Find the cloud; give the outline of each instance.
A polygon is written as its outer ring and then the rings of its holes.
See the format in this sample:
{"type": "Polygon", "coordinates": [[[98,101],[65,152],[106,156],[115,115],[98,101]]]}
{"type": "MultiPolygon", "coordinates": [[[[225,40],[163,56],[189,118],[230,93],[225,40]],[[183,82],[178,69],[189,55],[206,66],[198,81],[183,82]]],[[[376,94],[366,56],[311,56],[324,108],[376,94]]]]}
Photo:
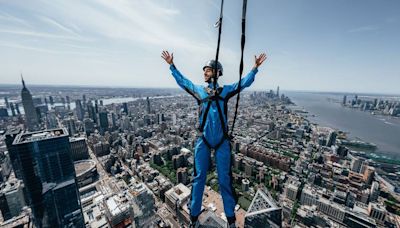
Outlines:
{"type": "Polygon", "coordinates": [[[32,28],[32,26],[26,21],[17,17],[16,17],[4,12],[1,12],[0,15],[0,21],[6,21],[7,24],[11,24],[10,23],[15,25],[15,24],[24,26],[25,27],[32,28]]]}
{"type": "Polygon", "coordinates": [[[55,34],[38,32],[27,30],[12,30],[0,29],[0,33],[4,33],[9,34],[23,36],[28,36],[41,38],[54,39],[76,40],[79,41],[85,41],[85,39],[79,37],[73,36],[57,35],[55,34]]]}
{"type": "Polygon", "coordinates": [[[49,54],[66,55],[64,54],[71,55],[88,56],[92,57],[97,55],[98,56],[102,55],[102,53],[96,53],[92,52],[88,53],[89,52],[73,51],[57,50],[53,49],[37,47],[34,47],[26,45],[15,43],[0,42],[0,46],[11,48],[21,49],[26,50],[41,52],[49,54]]]}
{"type": "Polygon", "coordinates": [[[50,25],[55,27],[60,30],[77,36],[78,35],[73,29],[69,28],[68,27],[61,24],[55,20],[51,18],[43,16],[38,16],[41,20],[49,24],[50,25]]]}

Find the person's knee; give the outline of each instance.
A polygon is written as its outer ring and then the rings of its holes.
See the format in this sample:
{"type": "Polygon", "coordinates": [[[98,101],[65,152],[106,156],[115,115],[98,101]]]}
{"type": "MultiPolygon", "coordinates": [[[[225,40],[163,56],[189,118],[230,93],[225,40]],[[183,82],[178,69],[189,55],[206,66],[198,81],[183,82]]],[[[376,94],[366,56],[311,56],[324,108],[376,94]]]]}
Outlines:
{"type": "Polygon", "coordinates": [[[197,170],[199,171],[195,173],[194,177],[194,181],[203,182],[207,181],[206,180],[207,175],[207,171],[206,170],[202,171],[204,170],[197,170]]]}

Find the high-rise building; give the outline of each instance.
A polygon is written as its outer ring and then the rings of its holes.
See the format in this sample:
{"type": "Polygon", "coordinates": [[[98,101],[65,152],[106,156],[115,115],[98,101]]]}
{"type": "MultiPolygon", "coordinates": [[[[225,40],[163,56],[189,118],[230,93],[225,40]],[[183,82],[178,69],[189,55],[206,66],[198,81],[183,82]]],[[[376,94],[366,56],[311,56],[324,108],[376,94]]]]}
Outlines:
{"type": "Polygon", "coordinates": [[[370,197],[370,201],[373,202],[377,201],[379,197],[380,192],[379,187],[379,182],[375,181],[374,181],[371,186],[370,197]]]}
{"type": "Polygon", "coordinates": [[[190,189],[181,183],[177,185],[165,192],[165,202],[168,207],[177,214],[179,209],[183,204],[187,202],[187,201],[190,197],[191,193],[190,189]]]}
{"type": "Polygon", "coordinates": [[[374,178],[375,172],[375,168],[370,166],[366,166],[363,174],[363,179],[366,184],[369,185],[371,184],[374,178]]]}
{"type": "Polygon", "coordinates": [[[65,129],[54,129],[42,131],[25,133],[17,135],[9,151],[12,158],[14,158],[13,167],[16,173],[20,173],[26,189],[26,200],[32,209],[34,217],[34,222],[37,227],[84,227],[84,223],[74,167],[71,157],[71,149],[68,134],[65,129]]]}
{"type": "Polygon", "coordinates": [[[362,169],[362,166],[364,166],[364,163],[365,159],[363,158],[357,157],[353,157],[352,161],[351,162],[351,170],[354,172],[360,173],[362,169]]]}
{"type": "Polygon", "coordinates": [[[22,175],[19,171],[22,169],[20,168],[15,169],[18,165],[17,160],[17,156],[16,158],[15,153],[11,153],[12,147],[13,142],[17,135],[21,133],[22,129],[18,128],[12,128],[8,130],[7,131],[5,135],[5,141],[7,149],[9,152],[10,159],[12,167],[14,167],[14,172],[16,177],[20,179],[22,179],[22,175]]]}
{"type": "MultiPolygon", "coordinates": [[[[17,115],[20,115],[21,113],[19,108],[19,104],[17,102],[15,105],[15,109],[17,113],[17,115]]],[[[35,109],[35,111],[36,111],[36,110],[35,109]]]]}
{"type": "Polygon", "coordinates": [[[68,118],[63,121],[65,126],[66,127],[67,127],[69,135],[72,136],[76,134],[77,133],[76,124],[76,120],[72,117],[70,117],[68,118]]]}
{"type": "Polygon", "coordinates": [[[76,112],[78,120],[82,121],[84,117],[84,110],[82,106],[81,99],[80,101],[79,99],[75,101],[76,107],[76,112]]]}
{"type": "Polygon", "coordinates": [[[278,99],[279,97],[279,89],[280,89],[278,85],[277,90],[277,94],[276,95],[278,99]]]}
{"type": "Polygon", "coordinates": [[[0,107],[0,117],[8,117],[8,112],[7,108],[0,107]]]}
{"type": "Polygon", "coordinates": [[[123,112],[128,115],[128,105],[125,101],[122,105],[123,107],[123,112]]]}
{"type": "Polygon", "coordinates": [[[89,115],[89,119],[90,118],[92,119],[94,124],[97,124],[97,115],[95,111],[95,107],[94,109],[92,102],[90,100],[87,105],[87,110],[89,115]]]}
{"type": "Polygon", "coordinates": [[[94,132],[94,124],[93,120],[89,118],[85,118],[84,121],[84,130],[86,134],[87,135],[91,135],[89,134],[94,132]]]}
{"type": "Polygon", "coordinates": [[[97,98],[95,101],[95,112],[98,113],[99,111],[99,106],[97,98]]]}
{"type": "Polygon", "coordinates": [[[117,125],[116,123],[117,119],[117,117],[115,113],[113,111],[111,114],[112,123],[112,127],[115,129],[117,125]]]}
{"type": "Polygon", "coordinates": [[[287,185],[286,190],[286,197],[294,202],[297,198],[299,187],[300,186],[296,183],[289,183],[291,184],[287,185]]]}
{"type": "Polygon", "coordinates": [[[99,119],[100,131],[102,134],[106,131],[107,131],[109,126],[108,117],[108,113],[105,111],[101,111],[99,114],[99,119]]]}
{"type": "Polygon", "coordinates": [[[2,216],[4,220],[6,220],[10,219],[15,216],[18,216],[22,210],[22,208],[26,205],[25,202],[23,190],[23,184],[21,180],[14,178],[10,178],[9,180],[1,184],[0,185],[0,211],[2,216]]]}
{"type": "Polygon", "coordinates": [[[54,100],[52,96],[49,96],[50,105],[53,106],[54,104],[54,100]]]}
{"type": "Polygon", "coordinates": [[[5,102],[6,108],[9,108],[9,104],[8,97],[6,97],[4,98],[5,102]]]}
{"type": "Polygon", "coordinates": [[[114,195],[112,196],[107,198],[103,200],[103,205],[105,209],[105,213],[109,224],[112,228],[127,227],[131,227],[135,228],[134,218],[134,214],[132,206],[130,203],[127,203],[128,199],[123,195],[114,195]]]}
{"type": "Polygon", "coordinates": [[[242,191],[245,192],[249,191],[250,181],[247,179],[242,179],[242,191]]]}
{"type": "Polygon", "coordinates": [[[178,168],[176,174],[177,178],[177,182],[180,183],[184,184],[184,185],[188,184],[189,181],[188,176],[188,172],[186,167],[180,167],[182,168],[178,168]]]}
{"type": "Polygon", "coordinates": [[[73,161],[88,159],[89,157],[88,149],[86,139],[82,137],[78,137],[80,138],[71,138],[69,139],[71,147],[71,157],[73,161]]]}
{"type": "Polygon", "coordinates": [[[146,98],[147,106],[147,112],[149,115],[151,111],[151,107],[149,97],[146,98]]]}
{"type": "Polygon", "coordinates": [[[329,134],[327,142],[327,147],[331,147],[331,146],[336,144],[336,140],[337,134],[335,131],[331,131],[329,134]]]}
{"type": "Polygon", "coordinates": [[[12,167],[10,158],[7,150],[4,152],[0,151],[0,183],[5,182],[8,178],[10,175],[12,171],[12,167]]]}
{"type": "Polygon", "coordinates": [[[135,184],[131,186],[131,193],[134,197],[134,201],[137,206],[139,207],[140,213],[135,213],[135,217],[136,227],[146,227],[147,224],[151,223],[151,220],[155,217],[153,217],[155,213],[155,199],[154,199],[152,191],[143,183],[138,183],[140,184],[135,184]]]}
{"type": "Polygon", "coordinates": [[[12,103],[10,103],[10,107],[12,115],[12,116],[16,116],[15,109],[14,108],[14,104],[12,103]]]}
{"type": "Polygon", "coordinates": [[[55,110],[51,110],[46,113],[46,125],[47,129],[51,129],[59,127],[58,124],[57,116],[56,115],[55,110]]]}
{"type": "Polygon", "coordinates": [[[26,126],[28,130],[36,130],[38,126],[38,119],[37,114],[35,108],[33,104],[32,96],[29,90],[27,89],[24,81],[22,77],[22,81],[23,87],[21,91],[22,102],[23,104],[25,114],[26,122],[26,126]]]}
{"type": "Polygon", "coordinates": [[[252,228],[265,227],[279,228],[282,227],[282,208],[278,207],[273,199],[266,190],[259,188],[249,207],[247,212],[245,216],[245,222],[244,227],[252,228]]]}

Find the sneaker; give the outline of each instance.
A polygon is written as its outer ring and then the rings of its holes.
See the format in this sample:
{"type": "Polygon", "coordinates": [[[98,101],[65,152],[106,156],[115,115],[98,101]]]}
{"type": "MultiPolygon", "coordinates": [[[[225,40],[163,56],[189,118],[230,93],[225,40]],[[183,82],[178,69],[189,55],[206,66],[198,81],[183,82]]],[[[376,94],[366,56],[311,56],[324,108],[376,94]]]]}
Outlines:
{"type": "Polygon", "coordinates": [[[236,219],[235,216],[231,216],[233,217],[227,217],[228,222],[227,225],[228,223],[227,227],[230,228],[236,228],[236,224],[235,223],[236,219]]]}
{"type": "Polygon", "coordinates": [[[197,219],[197,221],[193,222],[189,225],[189,228],[199,228],[200,227],[200,223],[197,219]]]}

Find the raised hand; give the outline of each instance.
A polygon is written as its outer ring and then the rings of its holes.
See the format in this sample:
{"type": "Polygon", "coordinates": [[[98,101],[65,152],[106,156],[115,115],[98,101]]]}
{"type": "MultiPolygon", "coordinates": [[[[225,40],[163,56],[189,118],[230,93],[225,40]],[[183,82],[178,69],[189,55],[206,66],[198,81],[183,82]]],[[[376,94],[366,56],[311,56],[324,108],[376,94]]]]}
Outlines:
{"type": "Polygon", "coordinates": [[[161,56],[167,63],[171,65],[172,63],[173,65],[173,53],[170,54],[168,51],[163,51],[162,54],[162,56],[161,56]]]}
{"type": "Polygon", "coordinates": [[[266,54],[264,53],[260,54],[257,58],[256,54],[254,57],[255,57],[255,63],[254,67],[256,68],[260,66],[267,58],[266,54]]]}

